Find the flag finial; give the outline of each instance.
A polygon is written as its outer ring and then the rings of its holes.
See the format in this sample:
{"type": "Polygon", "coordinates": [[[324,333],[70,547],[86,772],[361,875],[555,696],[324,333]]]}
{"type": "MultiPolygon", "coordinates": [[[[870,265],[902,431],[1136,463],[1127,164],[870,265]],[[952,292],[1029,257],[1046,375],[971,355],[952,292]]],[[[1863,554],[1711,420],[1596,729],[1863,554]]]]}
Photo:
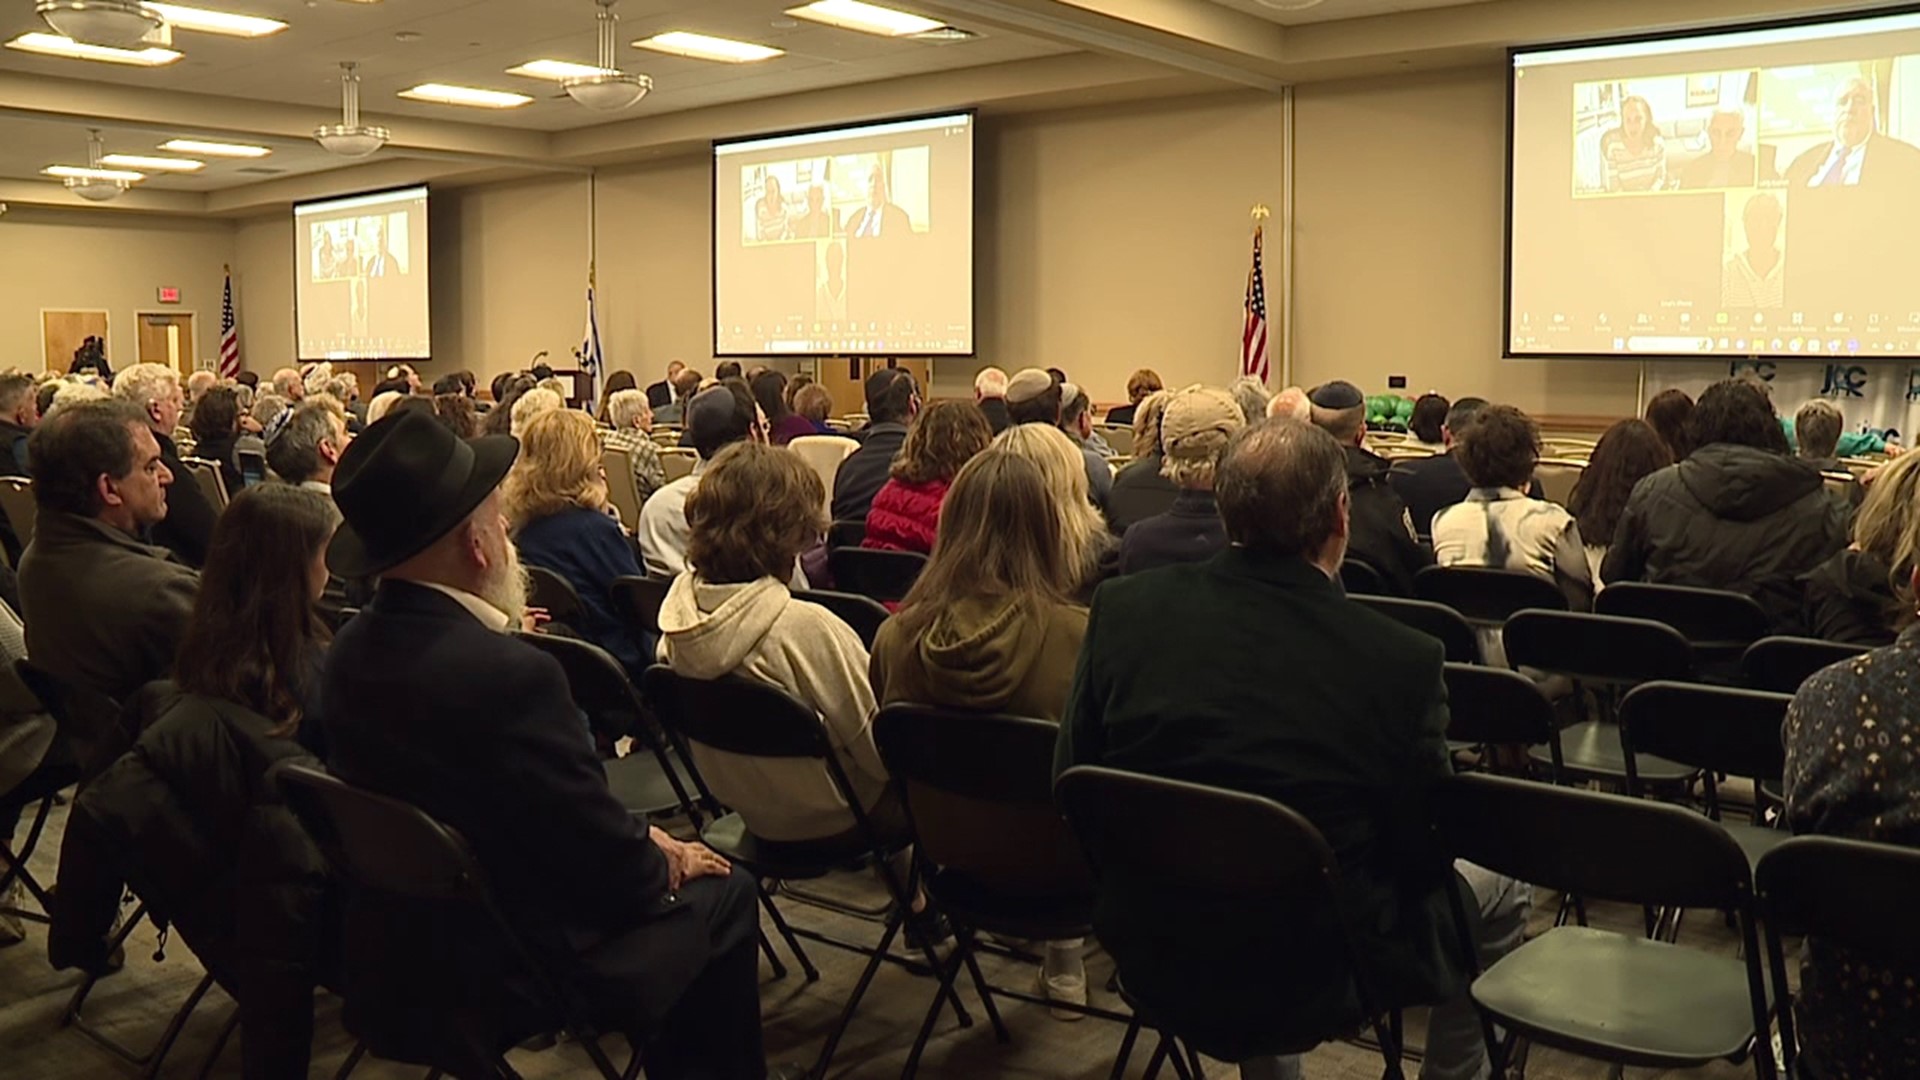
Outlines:
{"type": "Polygon", "coordinates": [[[1250,210],[1250,216],[1256,225],[1260,224],[1271,217],[1271,212],[1268,206],[1263,203],[1255,203],[1250,210]]]}

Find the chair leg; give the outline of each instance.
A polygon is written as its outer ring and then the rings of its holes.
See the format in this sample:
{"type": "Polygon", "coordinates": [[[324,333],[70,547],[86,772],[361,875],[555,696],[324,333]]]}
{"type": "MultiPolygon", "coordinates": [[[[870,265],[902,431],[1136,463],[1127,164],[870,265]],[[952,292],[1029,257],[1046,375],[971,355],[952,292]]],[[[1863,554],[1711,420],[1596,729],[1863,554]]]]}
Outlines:
{"type": "Polygon", "coordinates": [[[0,865],[4,865],[5,873],[0,875],[0,896],[4,896],[17,878],[26,890],[41,907],[41,914],[0,906],[0,913],[5,913],[34,922],[47,923],[50,899],[49,894],[26,869],[26,863],[35,850],[54,800],[52,795],[41,799],[25,840],[15,852],[8,840],[0,840],[0,865]]]}
{"type": "Polygon", "coordinates": [[[340,1068],[334,1075],[333,1080],[346,1080],[352,1072],[366,1052],[366,1044],[362,1041],[357,1041],[342,1064],[340,1068]]]}
{"type": "Polygon", "coordinates": [[[1404,1051],[1403,1030],[1403,1014],[1397,1008],[1384,1018],[1376,1016],[1371,1022],[1384,1064],[1383,1080],[1403,1080],[1402,1059],[1404,1051]]]}
{"type": "Polygon", "coordinates": [[[1192,1080],[1205,1080],[1205,1074],[1198,1054],[1189,1044],[1186,1048],[1188,1066],[1192,1075],[1192,1080]]]}
{"type": "Polygon", "coordinates": [[[631,1046],[631,1056],[627,1069],[622,1075],[622,1080],[636,1080],[640,1076],[644,1061],[641,1047],[636,1044],[631,1046]]]}
{"type": "Polygon", "coordinates": [[[151,1051],[142,1074],[143,1080],[154,1080],[158,1075],[167,1055],[180,1036],[187,1021],[201,999],[214,982],[212,975],[207,975],[202,978],[181,1008],[175,1012],[160,1040],[151,1051]]]}
{"type": "Polygon", "coordinates": [[[957,946],[936,974],[938,985],[932,1002],[924,1018],[901,1074],[901,1080],[914,1080],[920,1059],[941,1012],[948,999],[948,992],[957,977],[962,961],[963,949],[957,946]]]}
{"type": "Polygon", "coordinates": [[[808,983],[816,982],[821,976],[802,947],[794,933],[765,889],[756,885],[762,906],[772,919],[778,932],[799,963],[808,983]]]}
{"type": "Polygon", "coordinates": [[[1170,1041],[1168,1036],[1164,1033],[1160,1033],[1158,1041],[1153,1052],[1148,1061],[1143,1080],[1157,1080],[1161,1067],[1168,1057],[1170,1041]]]}
{"type": "Polygon", "coordinates": [[[956,939],[955,950],[964,961],[990,1022],[994,1029],[997,1041],[1003,1044],[1010,1042],[1010,1035],[1003,1022],[994,1003],[990,987],[978,964],[973,930],[956,928],[956,939]]]}
{"type": "Polygon", "coordinates": [[[775,951],[770,940],[766,936],[763,930],[758,935],[760,947],[773,970],[773,976],[776,980],[785,978],[787,974],[787,969],[775,951]]]}
{"type": "Polygon", "coordinates": [[[240,1024],[240,1011],[237,1005],[228,1020],[223,1026],[211,1049],[205,1058],[197,1075],[197,1080],[207,1080],[234,1032],[240,1024]]]}
{"type": "Polygon", "coordinates": [[[1141,1029],[1141,1022],[1136,1015],[1128,1022],[1109,1080],[1122,1080],[1125,1069],[1141,1029]]]}
{"type": "MultiPolygon", "coordinates": [[[[809,1076],[825,1078],[838,1044],[852,1020],[858,1005],[871,983],[893,939],[901,930],[904,920],[903,910],[897,908],[887,924],[879,945],[869,959],[847,1000],[839,1018],[830,1032],[809,1076]]],[[[942,1000],[945,995],[938,995],[936,1001],[942,1000]]],[[[940,966],[936,963],[934,970],[939,972],[940,966]]]]}
{"type": "Polygon", "coordinates": [[[616,1068],[600,1044],[600,1037],[595,1031],[586,1031],[575,1033],[570,1033],[586,1052],[604,1080],[624,1080],[623,1072],[616,1068]]]}

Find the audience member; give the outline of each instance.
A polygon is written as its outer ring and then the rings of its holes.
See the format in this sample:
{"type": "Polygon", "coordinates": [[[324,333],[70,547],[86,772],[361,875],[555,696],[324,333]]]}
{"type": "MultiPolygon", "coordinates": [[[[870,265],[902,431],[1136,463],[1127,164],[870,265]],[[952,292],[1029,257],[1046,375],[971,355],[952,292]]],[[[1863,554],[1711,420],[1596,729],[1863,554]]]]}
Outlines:
{"type": "Polygon", "coordinates": [[[1795,415],[1794,428],[1798,456],[1824,472],[1847,472],[1839,459],[1837,449],[1845,419],[1837,405],[1825,398],[1814,398],[1802,405],[1795,415]]]}
{"type": "Polygon", "coordinates": [[[874,497],[867,515],[862,547],[931,553],[948,489],[962,466],[991,443],[992,435],[985,417],[974,404],[964,401],[946,401],[928,406],[909,430],[901,449],[891,464],[889,478],[874,497]]]}
{"type": "Polygon", "coordinates": [[[307,403],[293,410],[265,451],[269,467],[284,482],[331,498],[334,473],[351,440],[338,416],[333,411],[318,403],[307,403]]]}
{"type": "Polygon", "coordinates": [[[723,380],[731,378],[744,378],[743,366],[736,360],[721,360],[716,363],[713,377],[717,380],[723,380]]]}
{"type": "Polygon", "coordinates": [[[0,476],[27,476],[29,462],[27,447],[29,436],[40,421],[34,383],[30,376],[18,373],[0,374],[0,476]]]}
{"type": "Polygon", "coordinates": [[[921,400],[912,375],[901,368],[881,368],[867,378],[864,389],[869,421],[861,446],[843,461],[834,479],[831,509],[833,520],[864,520],[873,499],[889,476],[893,460],[905,442],[910,427],[921,408],[921,400]]]}
{"type": "Polygon", "coordinates": [[[621,369],[608,376],[594,418],[598,423],[605,425],[609,423],[609,405],[614,394],[627,390],[637,389],[637,381],[631,372],[621,369]]]}
{"type": "Polygon", "coordinates": [[[811,376],[803,372],[796,374],[789,379],[785,393],[786,400],[790,409],[794,409],[794,400],[797,393],[806,386],[814,384],[815,380],[811,376]]]}
{"type": "Polygon", "coordinates": [[[989,366],[980,370],[976,375],[974,383],[974,401],[988,422],[993,434],[997,435],[1011,425],[1006,398],[1009,377],[1001,368],[989,366]]]}
{"type": "Polygon", "coordinates": [[[1149,395],[1136,408],[1133,422],[1132,461],[1117,471],[1108,498],[1108,519],[1114,532],[1123,535],[1134,524],[1170,510],[1180,490],[1162,471],[1164,460],[1161,439],[1161,427],[1164,406],[1171,396],[1170,392],[1162,390],[1149,395]]]}
{"type": "Polygon", "coordinates": [[[1250,376],[1242,376],[1228,386],[1228,392],[1241,409],[1244,422],[1250,425],[1264,420],[1271,395],[1261,379],[1250,376]]]}
{"type": "Polygon", "coordinates": [[[436,418],[462,439],[476,438],[480,432],[480,418],[475,408],[474,399],[463,392],[435,394],[432,403],[436,418]]]}
{"type": "Polygon", "coordinates": [[[186,565],[197,569],[203,564],[217,512],[198,484],[188,475],[171,436],[178,426],[184,400],[177,373],[166,365],[141,362],[124,369],[114,383],[114,395],[143,411],[169,474],[183,481],[163,488],[168,510],[162,519],[150,523],[151,541],[174,552],[186,565]]]}
{"type": "Polygon", "coordinates": [[[1683,391],[1676,388],[1660,392],[1648,402],[1644,416],[1647,423],[1653,427],[1667,447],[1674,462],[1684,461],[1693,448],[1688,438],[1689,419],[1695,407],[1693,399],[1683,391]]]}
{"type": "Polygon", "coordinates": [[[677,377],[688,366],[678,359],[673,359],[667,364],[663,379],[646,387],[646,394],[650,408],[657,410],[678,399],[677,377]]]}
{"type": "Polygon", "coordinates": [[[612,428],[603,434],[602,443],[607,450],[622,450],[628,454],[638,499],[644,504],[651,495],[666,483],[663,464],[656,444],[650,436],[655,417],[645,395],[635,390],[623,390],[613,395],[608,401],[608,418],[612,428]]]}
{"type": "MultiPolygon", "coordinates": [[[[328,548],[329,567],[341,576],[382,578],[375,600],[343,628],[331,650],[320,693],[332,770],[345,781],[405,799],[460,832],[472,847],[506,916],[530,934],[573,952],[568,986],[604,1027],[644,1039],[648,1072],[664,1079],[765,1076],[758,1007],[756,890],[751,880],[699,843],[683,843],[635,819],[612,797],[557,660],[503,632],[525,619],[526,584],[502,515],[498,487],[516,456],[512,439],[459,440],[428,416],[403,415],[357,439],[341,464],[336,496],[347,520],[328,548]]],[[[379,981],[353,988],[373,1018],[402,1016],[415,1001],[498,971],[501,959],[462,949],[431,970],[382,971],[379,981]]],[[[416,907],[364,897],[348,926],[350,950],[446,937],[441,919],[416,907]]],[[[512,1014],[526,1010],[503,993],[498,1007],[512,1014]]]]}
{"type": "MultiPolygon", "coordinates": [[[[1444,741],[1448,718],[1439,643],[1348,600],[1337,581],[1351,527],[1347,448],[1322,429],[1287,420],[1263,420],[1233,437],[1216,475],[1216,497],[1232,546],[1213,560],[1120,579],[1103,588],[1095,601],[1060,736],[1055,769],[1093,764],[1239,790],[1274,799],[1303,813],[1326,837],[1342,867],[1344,917],[1377,989],[1376,1008],[1436,1002],[1426,1032],[1423,1076],[1485,1076],[1485,1047],[1459,959],[1453,955],[1449,894],[1460,882],[1435,850],[1422,812],[1428,790],[1451,773],[1444,741]],[[1286,680],[1250,678],[1250,667],[1269,655],[1290,658],[1286,680]]],[[[1272,1058],[1360,1024],[1340,929],[1276,922],[1258,909],[1207,904],[1166,883],[1104,883],[1095,928],[1135,995],[1172,1029],[1244,1062],[1242,1076],[1298,1077],[1298,1058],[1272,1058]]],[[[1521,941],[1530,901],[1527,887],[1463,864],[1456,867],[1480,909],[1478,935],[1488,962],[1521,941]]]]}
{"type": "Polygon", "coordinates": [[[1128,404],[1110,409],[1105,416],[1105,422],[1110,425],[1132,425],[1139,405],[1149,396],[1164,389],[1161,378],[1153,369],[1141,368],[1132,373],[1126,384],[1128,404]]]}
{"type": "Polygon", "coordinates": [[[683,365],[678,372],[670,377],[672,396],[668,403],[654,407],[656,423],[671,425],[682,425],[686,423],[685,411],[693,396],[701,390],[703,376],[699,371],[683,365]]]}
{"type": "Polygon", "coordinates": [[[54,398],[65,383],[64,379],[57,377],[44,379],[39,382],[35,390],[36,411],[43,419],[49,414],[54,398]]]}
{"type": "MultiPolygon", "coordinates": [[[[389,390],[376,394],[368,406],[366,422],[369,428],[384,419],[393,407],[408,396],[402,392],[389,390]]],[[[504,413],[506,409],[495,410],[504,413]]]]}
{"type": "Polygon", "coordinates": [[[240,433],[238,401],[236,393],[230,388],[216,387],[205,391],[193,408],[189,425],[194,441],[194,456],[217,464],[230,498],[240,492],[246,483],[236,457],[236,446],[240,433]]]}
{"type": "Polygon", "coordinates": [[[1643,420],[1629,418],[1615,423],[1603,433],[1569,495],[1566,507],[1575,517],[1587,557],[1591,578],[1597,592],[1602,586],[1600,568],[1632,491],[1641,479],[1674,463],[1669,448],[1652,426],[1643,420]]]}
{"type": "Polygon", "coordinates": [[[553,571],[568,582],[582,601],[583,615],[571,629],[615,656],[636,680],[650,661],[641,643],[632,636],[613,607],[610,589],[616,577],[642,575],[632,544],[611,512],[601,454],[592,419],[583,412],[563,409],[542,413],[527,424],[518,458],[501,486],[501,503],[522,562],[553,571]]]}
{"type": "Polygon", "coordinates": [[[795,413],[809,421],[815,429],[811,434],[837,434],[827,423],[832,404],[830,392],[823,386],[816,383],[810,383],[794,393],[792,406],[795,413]]]}
{"type": "Polygon", "coordinates": [[[1920,455],[1907,454],[1895,459],[1878,471],[1851,523],[1851,544],[1802,576],[1804,629],[1813,637],[1868,646],[1891,645],[1909,613],[1897,594],[1895,581],[1903,581],[1912,567],[1901,559],[1913,560],[1920,552],[1901,552],[1900,544],[1920,516],[1915,511],[1920,502],[1920,455]]]}
{"type": "Polygon", "coordinates": [[[215,372],[200,368],[188,375],[184,383],[186,412],[190,415],[200,399],[209,390],[220,385],[220,376],[215,372]]]}
{"type": "Polygon", "coordinates": [[[1086,391],[1074,384],[1069,383],[1062,386],[1063,399],[1060,426],[1083,449],[1098,455],[1104,461],[1115,454],[1114,449],[1094,427],[1092,404],[1086,391]]]}
{"type": "MultiPolygon", "coordinates": [[[[1018,372],[1009,380],[1006,398],[1010,421],[1014,426],[1040,422],[1056,428],[1060,422],[1064,400],[1064,378],[1056,382],[1052,376],[1058,369],[1027,368],[1018,372]]],[[[1104,513],[1107,508],[1113,482],[1113,471],[1107,464],[1104,457],[1074,446],[1081,458],[1093,504],[1104,513]]]]}
{"type": "Polygon", "coordinates": [[[704,389],[687,403],[687,431],[699,456],[690,474],[659,487],[644,503],[636,533],[648,574],[659,577],[677,576],[685,571],[689,539],[686,504],[715,456],[730,443],[765,440],[757,418],[757,407],[743,386],[736,383],[704,389]]]}
{"type": "Polygon", "coordinates": [[[411,365],[403,363],[389,366],[384,370],[382,379],[372,388],[372,396],[376,397],[385,392],[396,392],[403,395],[409,395],[420,391],[421,383],[418,374],[411,365]]]}
{"type": "Polygon", "coordinates": [[[431,388],[431,394],[436,397],[443,395],[456,395],[462,393],[462,385],[457,375],[451,373],[442,376],[435,380],[431,388]]]}
{"type": "Polygon", "coordinates": [[[1441,512],[1433,522],[1433,547],[1437,565],[1486,567],[1523,572],[1554,582],[1566,597],[1571,610],[1589,610],[1594,591],[1592,574],[1574,517],[1565,509],[1548,501],[1528,498],[1523,488],[1530,483],[1541,452],[1538,426],[1522,411],[1509,405],[1491,405],[1482,410],[1458,437],[1457,458],[1473,487],[1465,500],[1441,512]]]}
{"type": "Polygon", "coordinates": [[[750,382],[750,388],[766,420],[770,443],[775,446],[786,446],[793,438],[813,435],[818,432],[812,421],[793,412],[788,403],[786,375],[776,370],[769,369],[757,373],[750,382]]]}
{"type": "Polygon", "coordinates": [[[350,433],[357,433],[365,427],[368,408],[367,403],[361,400],[357,377],[352,371],[338,373],[329,381],[327,392],[341,402],[348,412],[350,433]]]}
{"type": "Polygon", "coordinates": [[[1316,387],[1309,395],[1312,423],[1333,435],[1345,455],[1350,493],[1351,534],[1345,545],[1347,557],[1363,562],[1375,570],[1397,595],[1411,596],[1413,574],[1432,562],[1431,556],[1419,545],[1408,506],[1389,484],[1390,462],[1364,448],[1366,409],[1364,397],[1355,385],[1339,380],[1316,387]]]}
{"type": "Polygon", "coordinates": [[[1101,580],[1111,575],[1117,565],[1118,545],[1097,508],[1092,504],[1079,451],[1059,429],[1050,424],[1018,423],[996,438],[992,444],[1033,462],[1040,470],[1061,511],[1060,538],[1066,552],[1066,561],[1076,574],[1075,596],[1084,602],[1101,580]]]}
{"type": "Polygon", "coordinates": [[[522,394],[514,401],[510,409],[510,433],[517,438],[523,435],[526,427],[534,417],[546,412],[566,408],[565,399],[558,393],[545,387],[537,386],[522,394]]]}
{"type": "Polygon", "coordinates": [[[1230,395],[1220,390],[1196,386],[1170,394],[1159,419],[1164,453],[1163,474],[1180,489],[1168,511],[1133,524],[1124,534],[1120,550],[1119,573],[1130,574],[1162,566],[1211,559],[1228,545],[1213,493],[1215,470],[1230,438],[1246,424],[1239,407],[1230,395]]]}
{"type": "Polygon", "coordinates": [[[1452,403],[1441,426],[1441,440],[1447,451],[1427,457],[1412,458],[1392,463],[1388,477],[1390,485],[1406,504],[1417,535],[1430,535],[1435,517],[1443,510],[1462,501],[1472,486],[1461,466],[1456,448],[1459,437],[1475,416],[1488,405],[1484,398],[1464,397],[1452,403]]]}
{"type": "Polygon", "coordinates": [[[1421,446],[1442,452],[1449,448],[1445,435],[1445,424],[1451,410],[1451,405],[1447,398],[1435,392],[1429,392],[1416,399],[1408,423],[1409,432],[1421,446]]]}
{"type": "Polygon", "coordinates": [[[1312,418],[1311,405],[1306,390],[1296,386],[1289,386],[1280,391],[1269,401],[1266,412],[1266,417],[1291,419],[1304,423],[1310,423],[1312,418]]]}
{"type": "Polygon", "coordinates": [[[1059,387],[1069,381],[1065,372],[1061,369],[1057,367],[1049,367],[1044,370],[1055,387],[1059,387]]]}
{"type": "Polygon", "coordinates": [[[272,390],[280,396],[296,404],[304,398],[306,391],[305,381],[297,369],[288,367],[277,370],[271,378],[272,390]]]}
{"type": "Polygon", "coordinates": [[[1704,391],[1687,423],[1686,440],[1694,448],[1683,461],[1648,476],[1634,488],[1601,570],[1606,582],[1636,580],[1737,591],[1756,598],[1780,633],[1800,630],[1801,589],[1796,579],[1845,545],[1847,508],[1826,496],[1819,470],[1787,454],[1783,433],[1767,396],[1738,380],[1723,380],[1704,391]]]}

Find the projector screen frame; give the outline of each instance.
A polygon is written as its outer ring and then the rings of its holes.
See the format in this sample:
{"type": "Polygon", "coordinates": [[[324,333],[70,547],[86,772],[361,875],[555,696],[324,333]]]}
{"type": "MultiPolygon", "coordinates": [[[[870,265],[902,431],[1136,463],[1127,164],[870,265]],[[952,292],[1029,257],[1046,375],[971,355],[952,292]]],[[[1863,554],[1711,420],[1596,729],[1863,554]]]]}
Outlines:
{"type": "MultiPolygon", "coordinates": [[[[292,254],[294,294],[293,349],[295,366],[322,362],[341,363],[367,363],[385,366],[395,364],[423,364],[431,362],[432,356],[397,356],[382,358],[360,358],[337,360],[328,357],[308,358],[302,355],[300,334],[299,299],[299,282],[303,267],[300,252],[300,243],[296,225],[292,254]]],[[[415,190],[423,190],[429,216],[426,233],[429,275],[431,275],[432,249],[431,213],[433,186],[429,181],[418,181],[293,201],[288,209],[297,224],[300,207],[415,190]]],[[[432,291],[429,283],[428,298],[428,332],[430,353],[432,334],[432,291]]]]}
{"type": "MultiPolygon", "coordinates": [[[[979,106],[965,106],[755,133],[712,139],[709,144],[709,279],[710,325],[712,356],[716,359],[884,359],[893,357],[923,355],[931,359],[977,359],[979,346],[978,323],[979,271],[977,233],[970,229],[969,244],[970,273],[968,307],[970,348],[966,351],[919,354],[901,350],[847,350],[824,352],[721,351],[718,306],[718,266],[719,148],[739,143],[834,132],[854,128],[920,121],[965,115],[973,137],[978,136],[979,106]]],[[[970,193],[970,219],[977,224],[979,215],[980,184],[972,183],[970,193]]],[[[978,155],[969,163],[974,170],[970,180],[978,181],[978,155]]]]}
{"type": "MultiPolygon", "coordinates": [[[[1835,362],[1842,357],[1815,354],[1783,356],[1769,352],[1731,353],[1654,353],[1517,351],[1513,347],[1514,170],[1515,166],[1517,78],[1516,58],[1521,54],[1606,46],[1639,44],[1740,32],[1779,30],[1896,16],[1920,14],[1920,3],[1912,2],[1879,7],[1746,20],[1693,27],[1509,45],[1504,56],[1506,130],[1503,183],[1503,259],[1500,338],[1502,360],[1596,360],[1629,364],[1651,362],[1765,360],[1775,362],[1835,362]]],[[[1920,351],[1904,354],[1848,355],[1849,362],[1913,363],[1920,360],[1920,351]]]]}

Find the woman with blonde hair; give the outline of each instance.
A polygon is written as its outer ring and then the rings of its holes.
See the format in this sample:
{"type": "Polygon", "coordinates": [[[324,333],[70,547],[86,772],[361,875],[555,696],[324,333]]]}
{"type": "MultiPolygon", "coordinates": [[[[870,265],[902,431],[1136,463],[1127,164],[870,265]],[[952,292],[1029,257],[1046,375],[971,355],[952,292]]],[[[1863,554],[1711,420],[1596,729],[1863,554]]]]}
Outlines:
{"type": "Polygon", "coordinates": [[[863,547],[931,553],[945,497],[958,471],[992,441],[992,431],[984,414],[969,400],[933,402],[916,419],[890,469],[890,477],[875,495],[867,516],[863,547]]]}
{"type": "Polygon", "coordinates": [[[520,453],[503,483],[501,498],[522,562],[552,571],[569,582],[582,601],[584,614],[572,630],[615,656],[636,677],[645,669],[649,650],[630,634],[611,606],[610,587],[616,577],[641,575],[634,548],[612,513],[595,424],[589,415],[578,410],[554,409],[536,415],[525,424],[520,453]]]}
{"type": "Polygon", "coordinates": [[[1059,525],[1059,539],[1069,567],[1075,574],[1074,594],[1078,597],[1090,596],[1094,586],[1113,571],[1117,546],[1100,511],[1092,503],[1085,462],[1079,448],[1058,428],[1044,423],[1025,423],[1012,426],[995,439],[993,445],[1034,462],[1055,496],[1059,525]]]}
{"type": "Polygon", "coordinates": [[[1913,538],[1916,500],[1920,498],[1920,454],[1906,454],[1873,473],[1851,527],[1851,544],[1803,576],[1803,619],[1812,637],[1878,647],[1892,642],[1913,607],[1899,599],[1913,566],[1920,563],[1920,546],[1913,538]]]}

